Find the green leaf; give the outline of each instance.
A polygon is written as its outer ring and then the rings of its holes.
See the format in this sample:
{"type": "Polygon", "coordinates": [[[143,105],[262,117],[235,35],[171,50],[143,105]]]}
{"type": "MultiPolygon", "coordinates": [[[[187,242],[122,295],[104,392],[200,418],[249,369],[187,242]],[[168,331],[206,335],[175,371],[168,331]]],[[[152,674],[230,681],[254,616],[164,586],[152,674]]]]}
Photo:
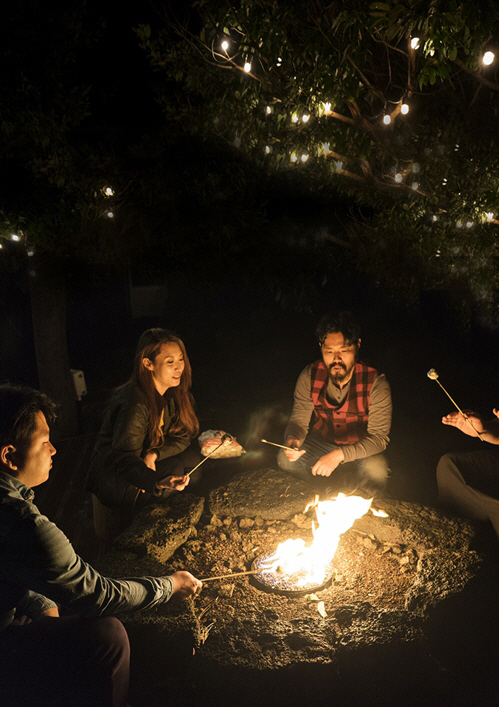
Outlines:
{"type": "Polygon", "coordinates": [[[387,4],[382,2],[375,2],[371,3],[370,8],[372,10],[380,10],[386,13],[390,11],[390,5],[387,4]]]}

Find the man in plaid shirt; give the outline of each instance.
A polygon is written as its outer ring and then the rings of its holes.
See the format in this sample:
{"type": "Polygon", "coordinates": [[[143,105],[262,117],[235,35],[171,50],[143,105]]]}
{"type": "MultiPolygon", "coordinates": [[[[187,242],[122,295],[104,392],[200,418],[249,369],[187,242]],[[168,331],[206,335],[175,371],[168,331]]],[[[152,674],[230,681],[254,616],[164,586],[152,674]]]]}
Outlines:
{"type": "Polygon", "coordinates": [[[388,444],[392,411],[390,387],[384,375],[357,359],[360,346],[360,330],[349,311],[326,315],[320,322],[316,332],[321,350],[322,358],[307,366],[300,374],[295,388],[293,412],[285,431],[285,443],[293,450],[280,450],[278,461],[280,468],[315,485],[325,493],[363,488],[370,494],[383,489],[388,477],[388,466],[383,452],[388,444]]]}

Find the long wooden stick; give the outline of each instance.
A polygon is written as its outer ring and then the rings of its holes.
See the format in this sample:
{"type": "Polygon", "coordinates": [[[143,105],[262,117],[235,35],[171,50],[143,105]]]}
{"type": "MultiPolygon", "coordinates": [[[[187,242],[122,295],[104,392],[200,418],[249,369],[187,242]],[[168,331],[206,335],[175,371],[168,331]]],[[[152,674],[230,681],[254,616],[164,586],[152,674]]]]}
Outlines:
{"type": "Polygon", "coordinates": [[[473,429],[482,442],[485,441],[482,436],[482,434],[477,430],[472,422],[469,418],[461,409],[453,399],[444,387],[437,378],[433,378],[439,385],[449,398],[456,408],[465,419],[470,425],[473,429]]]}
{"type": "Polygon", "coordinates": [[[202,464],[216,451],[224,444],[225,440],[224,440],[208,454],[192,469],[186,474],[186,476],[190,476],[196,469],[198,469],[201,464],[202,464]]]}
{"type": "Polygon", "coordinates": [[[297,451],[295,449],[285,445],[279,444],[269,441],[268,441],[265,439],[261,439],[261,442],[264,443],[271,445],[287,450],[293,451],[297,451]]]}
{"type": "Polygon", "coordinates": [[[201,582],[205,582],[241,576],[253,574],[257,574],[266,570],[262,569],[257,570],[244,571],[236,573],[232,573],[211,577],[200,579],[201,582]]]}

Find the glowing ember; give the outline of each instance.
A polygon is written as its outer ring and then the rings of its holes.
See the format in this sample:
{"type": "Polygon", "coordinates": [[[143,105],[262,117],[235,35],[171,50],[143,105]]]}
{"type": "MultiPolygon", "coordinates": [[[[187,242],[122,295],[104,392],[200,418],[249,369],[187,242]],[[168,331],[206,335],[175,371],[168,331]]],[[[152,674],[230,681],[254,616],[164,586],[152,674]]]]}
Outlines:
{"type": "Polygon", "coordinates": [[[274,554],[261,559],[254,564],[260,572],[257,578],[262,584],[284,585],[288,591],[308,589],[313,586],[322,586],[332,574],[332,563],[341,535],[349,529],[355,521],[369,510],[372,500],[357,496],[346,496],[340,492],[335,499],[323,501],[317,501],[313,505],[317,520],[317,526],[313,525],[313,540],[308,546],[303,539],[289,539],[279,545],[274,554]]]}

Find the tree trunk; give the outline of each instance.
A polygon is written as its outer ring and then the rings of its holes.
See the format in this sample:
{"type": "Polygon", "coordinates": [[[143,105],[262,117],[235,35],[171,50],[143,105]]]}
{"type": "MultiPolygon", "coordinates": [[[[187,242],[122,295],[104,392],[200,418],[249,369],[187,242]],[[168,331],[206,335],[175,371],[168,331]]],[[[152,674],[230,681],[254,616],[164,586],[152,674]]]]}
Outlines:
{"type": "Polygon", "coordinates": [[[30,292],[34,340],[40,390],[50,396],[58,405],[58,417],[52,429],[54,438],[63,438],[77,435],[79,431],[76,399],[69,361],[66,330],[66,298],[64,264],[58,259],[45,255],[33,259],[31,270],[29,274],[30,292]]]}

